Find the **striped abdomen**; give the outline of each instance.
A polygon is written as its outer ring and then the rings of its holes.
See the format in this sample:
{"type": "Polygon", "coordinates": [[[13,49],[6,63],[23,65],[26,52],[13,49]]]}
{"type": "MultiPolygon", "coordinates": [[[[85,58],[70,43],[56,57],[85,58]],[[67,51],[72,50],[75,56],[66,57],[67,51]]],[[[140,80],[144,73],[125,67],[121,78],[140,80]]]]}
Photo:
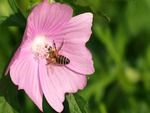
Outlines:
{"type": "Polygon", "coordinates": [[[56,61],[57,63],[62,65],[66,65],[70,63],[70,60],[66,57],[62,55],[58,55],[56,59],[56,61]]]}

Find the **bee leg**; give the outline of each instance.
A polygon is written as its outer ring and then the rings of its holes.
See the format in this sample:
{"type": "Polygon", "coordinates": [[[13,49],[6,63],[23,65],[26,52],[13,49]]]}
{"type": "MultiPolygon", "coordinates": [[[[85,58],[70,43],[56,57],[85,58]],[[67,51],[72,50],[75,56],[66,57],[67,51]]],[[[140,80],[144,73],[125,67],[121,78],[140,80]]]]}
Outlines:
{"type": "Polygon", "coordinates": [[[58,50],[59,51],[62,47],[64,43],[64,38],[58,50]]]}
{"type": "Polygon", "coordinates": [[[49,62],[47,63],[45,64],[48,65],[51,63],[49,62]]]}
{"type": "Polygon", "coordinates": [[[51,60],[47,59],[46,60],[47,63],[45,64],[47,65],[51,64],[51,60]]]}
{"type": "Polygon", "coordinates": [[[53,39],[53,43],[55,50],[57,50],[56,45],[53,39]]]}

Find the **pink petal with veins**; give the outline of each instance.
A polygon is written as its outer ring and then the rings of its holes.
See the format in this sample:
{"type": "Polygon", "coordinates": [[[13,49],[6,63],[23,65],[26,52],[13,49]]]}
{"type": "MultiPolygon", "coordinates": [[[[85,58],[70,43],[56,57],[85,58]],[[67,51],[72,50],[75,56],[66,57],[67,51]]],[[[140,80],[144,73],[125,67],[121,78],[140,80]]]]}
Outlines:
{"type": "Polygon", "coordinates": [[[54,3],[56,4],[49,4],[48,2],[44,2],[42,3],[36,7],[34,9],[31,13],[28,18],[28,24],[29,28],[27,29],[31,29],[29,35],[30,33],[30,38],[33,38],[38,35],[45,35],[49,36],[50,34],[50,36],[54,34],[58,34],[56,33],[63,28],[68,22],[71,19],[73,11],[72,8],[64,4],[54,3]]]}
{"type": "Polygon", "coordinates": [[[63,108],[63,104],[65,97],[65,93],[73,93],[77,92],[78,89],[83,89],[86,85],[87,82],[86,77],[85,75],[82,75],[69,70],[68,68],[59,66],[52,66],[54,67],[49,66],[45,67],[45,63],[41,62],[40,61],[39,67],[39,71],[41,83],[42,89],[45,96],[48,102],[53,108],[54,109],[58,112],[62,112],[63,108]]]}
{"type": "Polygon", "coordinates": [[[64,44],[62,48],[62,54],[70,59],[70,64],[67,65],[67,67],[79,73],[86,74],[92,74],[94,71],[93,63],[91,54],[89,50],[87,49],[85,45],[88,40],[89,40],[91,33],[92,20],[93,16],[91,13],[86,13],[74,17],[70,20],[66,27],[59,32],[58,33],[54,38],[56,42],[61,43],[62,40],[65,40],[64,44]]]}
{"type": "Polygon", "coordinates": [[[28,95],[39,108],[41,111],[42,109],[42,101],[43,93],[41,89],[40,82],[39,84],[38,69],[38,62],[35,62],[33,58],[33,55],[31,54],[27,54],[21,57],[12,64],[10,70],[10,75],[12,80],[15,84],[19,86],[19,89],[24,89],[25,91],[28,95]]]}

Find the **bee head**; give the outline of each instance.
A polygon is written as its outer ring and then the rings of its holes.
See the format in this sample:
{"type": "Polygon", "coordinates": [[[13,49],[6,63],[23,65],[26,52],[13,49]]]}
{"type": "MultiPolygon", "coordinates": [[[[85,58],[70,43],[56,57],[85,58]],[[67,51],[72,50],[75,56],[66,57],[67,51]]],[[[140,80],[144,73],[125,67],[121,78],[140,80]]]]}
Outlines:
{"type": "Polygon", "coordinates": [[[47,52],[48,52],[53,49],[52,48],[49,44],[46,44],[45,47],[47,52]]]}

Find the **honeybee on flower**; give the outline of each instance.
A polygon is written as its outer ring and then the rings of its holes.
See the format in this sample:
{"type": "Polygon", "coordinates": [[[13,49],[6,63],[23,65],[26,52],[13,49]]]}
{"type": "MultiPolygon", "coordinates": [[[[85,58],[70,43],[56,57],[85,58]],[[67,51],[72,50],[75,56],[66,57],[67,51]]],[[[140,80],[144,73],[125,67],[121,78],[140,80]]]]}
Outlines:
{"type": "Polygon", "coordinates": [[[57,50],[56,45],[53,39],[54,50],[53,48],[52,50],[52,47],[47,44],[45,47],[47,48],[47,54],[48,52],[47,57],[48,62],[49,60],[48,64],[52,63],[53,64],[66,65],[70,63],[70,60],[66,57],[60,54],[59,53],[59,52],[61,49],[64,43],[64,39],[61,44],[61,45],[57,50]]]}
{"type": "Polygon", "coordinates": [[[90,13],[86,13],[78,15],[79,16],[72,17],[73,11],[71,7],[67,5],[58,3],[50,4],[45,0],[35,7],[30,14],[27,20],[27,23],[22,42],[13,57],[6,71],[6,75],[10,70],[10,76],[14,84],[18,85],[18,89],[23,89],[37,106],[38,106],[41,111],[43,111],[42,106],[42,100],[43,94],[52,108],[58,112],[61,112],[63,109],[63,102],[65,98],[65,93],[74,93],[81,89],[82,89],[86,86],[87,80],[85,75],[94,73],[94,70],[91,52],[86,48],[86,43],[89,39],[91,35],[92,31],[91,32],[92,21],[93,15],[90,13]],[[52,69],[49,65],[53,65],[53,72],[51,71],[52,69]],[[59,64],[61,65],[54,65],[59,64]]]}

